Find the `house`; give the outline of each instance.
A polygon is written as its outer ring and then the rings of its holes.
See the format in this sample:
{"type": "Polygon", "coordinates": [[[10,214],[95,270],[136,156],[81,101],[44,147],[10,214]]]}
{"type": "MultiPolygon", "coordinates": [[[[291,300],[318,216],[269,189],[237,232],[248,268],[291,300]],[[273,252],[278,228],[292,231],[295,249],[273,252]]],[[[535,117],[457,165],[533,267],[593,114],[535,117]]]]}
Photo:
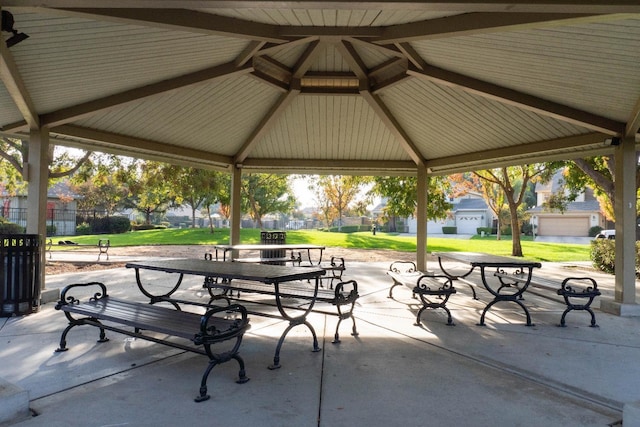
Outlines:
{"type": "MultiPolygon", "coordinates": [[[[47,193],[47,197],[46,218],[48,230],[48,234],[55,235],[75,235],[76,231],[76,217],[77,201],[78,195],[72,192],[69,185],[66,181],[60,181],[48,188],[47,193]]],[[[21,226],[26,227],[27,219],[27,195],[22,193],[11,196],[7,194],[2,194],[2,207],[0,210],[0,214],[8,220],[21,226]]]]}
{"type": "MultiPolygon", "coordinates": [[[[493,214],[482,196],[476,193],[467,193],[463,197],[449,199],[453,206],[445,219],[428,220],[427,225],[427,234],[443,234],[443,227],[456,227],[456,234],[477,234],[478,227],[491,227],[493,223],[493,214]]],[[[417,233],[417,225],[416,218],[413,217],[408,219],[408,229],[409,233],[417,233]]]]}
{"type": "Polygon", "coordinates": [[[563,171],[558,171],[548,183],[538,183],[535,188],[537,199],[536,207],[528,211],[531,215],[531,222],[534,227],[534,233],[538,236],[564,236],[587,237],[591,228],[595,226],[605,228],[606,220],[601,211],[600,203],[595,197],[592,189],[586,188],[573,202],[569,203],[564,212],[551,210],[545,207],[545,203],[554,194],[566,192],[563,171]]]}

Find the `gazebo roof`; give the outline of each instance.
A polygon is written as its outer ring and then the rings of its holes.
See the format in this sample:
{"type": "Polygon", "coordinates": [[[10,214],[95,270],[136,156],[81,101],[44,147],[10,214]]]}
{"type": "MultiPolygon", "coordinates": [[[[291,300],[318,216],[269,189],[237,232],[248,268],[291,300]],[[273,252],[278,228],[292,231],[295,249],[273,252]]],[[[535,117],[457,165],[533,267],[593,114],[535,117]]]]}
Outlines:
{"type": "Polygon", "coordinates": [[[3,0],[1,6],[15,17],[14,28],[30,37],[10,47],[0,46],[0,130],[4,136],[27,136],[30,128],[48,127],[53,143],[196,166],[228,170],[235,165],[247,170],[292,173],[414,174],[418,164],[434,174],[553,159],[566,159],[610,152],[618,138],[636,138],[640,122],[640,5],[636,0],[546,1],[309,1],[51,0],[47,1],[3,0]]]}

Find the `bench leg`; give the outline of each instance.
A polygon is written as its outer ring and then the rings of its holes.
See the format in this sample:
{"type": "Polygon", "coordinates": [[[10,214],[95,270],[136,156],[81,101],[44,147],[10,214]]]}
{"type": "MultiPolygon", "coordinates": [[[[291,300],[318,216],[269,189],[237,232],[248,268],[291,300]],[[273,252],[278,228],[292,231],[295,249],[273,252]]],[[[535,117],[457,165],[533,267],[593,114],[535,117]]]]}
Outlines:
{"type": "Polygon", "coordinates": [[[352,331],[351,335],[355,337],[359,336],[359,334],[356,327],[356,323],[355,318],[352,313],[353,309],[353,304],[349,312],[350,313],[342,313],[339,305],[337,308],[338,314],[339,319],[335,330],[333,344],[339,344],[340,342],[339,329],[342,321],[346,319],[351,318],[352,322],[352,331]]]}
{"type": "MultiPolygon", "coordinates": [[[[68,350],[67,343],[66,339],[67,335],[72,328],[79,325],[87,324],[82,319],[78,319],[67,326],[63,332],[60,339],[59,348],[54,351],[57,352],[63,352],[68,350]]],[[[101,343],[109,341],[109,338],[106,337],[105,329],[100,326],[100,321],[93,319],[91,319],[92,321],[91,325],[99,327],[100,331],[99,340],[98,338],[97,342],[101,343]]]]}
{"type": "Polygon", "coordinates": [[[566,327],[565,319],[567,314],[571,311],[576,310],[580,310],[587,311],[590,315],[591,316],[590,327],[600,327],[596,324],[595,315],[595,314],[591,308],[589,307],[578,308],[571,306],[566,309],[562,314],[560,323],[558,326],[562,327],[566,327]]]}
{"type": "Polygon", "coordinates": [[[420,309],[417,314],[416,319],[415,326],[421,326],[421,322],[420,318],[422,314],[426,309],[431,308],[433,309],[440,308],[444,309],[447,314],[448,319],[446,324],[449,326],[454,326],[454,324],[450,310],[446,307],[450,294],[443,295],[438,295],[439,298],[443,298],[442,302],[434,303],[429,300],[422,294],[418,293],[423,306],[420,309]]]}
{"type": "Polygon", "coordinates": [[[249,378],[246,376],[245,365],[244,361],[238,353],[242,341],[243,335],[236,337],[236,342],[232,350],[224,353],[216,354],[212,352],[211,347],[212,344],[204,344],[205,353],[210,357],[209,363],[202,377],[199,391],[199,395],[195,398],[195,402],[201,402],[209,399],[207,383],[208,377],[213,368],[217,365],[229,361],[233,359],[237,361],[239,365],[239,376],[235,383],[243,384],[249,381],[249,378]]]}

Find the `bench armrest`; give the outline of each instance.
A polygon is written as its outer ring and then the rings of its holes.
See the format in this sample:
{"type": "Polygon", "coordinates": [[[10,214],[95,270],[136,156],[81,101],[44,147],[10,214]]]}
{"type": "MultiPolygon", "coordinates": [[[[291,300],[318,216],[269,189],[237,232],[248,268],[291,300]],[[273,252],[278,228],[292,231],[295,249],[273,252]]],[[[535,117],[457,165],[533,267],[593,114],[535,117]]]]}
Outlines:
{"type": "Polygon", "coordinates": [[[417,267],[415,263],[411,261],[395,261],[389,266],[389,271],[400,274],[404,274],[413,273],[417,272],[417,267]]]}
{"type": "Polygon", "coordinates": [[[344,304],[353,301],[358,298],[358,283],[354,280],[345,281],[337,283],[334,287],[335,296],[334,303],[337,304],[344,304]]]}
{"type": "MultiPolygon", "coordinates": [[[[67,294],[74,288],[82,288],[97,287],[99,290],[92,295],[88,300],[95,300],[106,297],[108,296],[106,287],[103,283],[99,282],[90,282],[86,283],[79,283],[67,285],[62,291],[60,298],[54,309],[60,310],[62,306],[69,304],[77,304],[81,301],[75,297],[67,294]]],[[[86,294],[89,295],[88,291],[86,294]]]]}
{"type": "Polygon", "coordinates": [[[222,307],[222,306],[211,308],[201,317],[200,330],[195,336],[193,342],[198,345],[207,343],[216,342],[237,336],[242,335],[248,327],[249,321],[246,308],[239,304],[233,304],[231,305],[222,307]],[[216,322],[217,316],[215,316],[220,313],[225,313],[225,318],[231,313],[239,313],[241,317],[229,322],[216,322]],[[224,325],[226,329],[220,329],[220,325],[224,325]]]}

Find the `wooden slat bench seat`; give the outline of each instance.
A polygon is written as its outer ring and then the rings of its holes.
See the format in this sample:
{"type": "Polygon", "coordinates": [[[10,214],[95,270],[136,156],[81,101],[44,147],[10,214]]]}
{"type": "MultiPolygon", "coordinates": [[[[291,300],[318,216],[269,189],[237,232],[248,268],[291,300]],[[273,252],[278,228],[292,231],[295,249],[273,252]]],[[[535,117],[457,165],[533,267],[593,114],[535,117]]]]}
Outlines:
{"type": "MultiPolygon", "coordinates": [[[[591,316],[590,327],[597,327],[594,312],[590,307],[596,297],[601,295],[595,280],[589,277],[570,277],[566,278],[561,281],[543,278],[535,276],[531,278],[527,292],[560,302],[565,304],[566,308],[561,317],[559,326],[566,326],[566,316],[569,312],[574,310],[581,311],[587,311],[591,316]],[[536,292],[537,289],[542,290],[536,292]]],[[[493,274],[506,286],[516,286],[526,281],[526,277],[521,274],[510,274],[499,272],[493,274]]]]}
{"type": "MultiPolygon", "coordinates": [[[[223,281],[208,277],[203,285],[208,289],[213,300],[220,299],[250,302],[275,307],[278,301],[268,301],[246,298],[241,295],[254,293],[279,297],[310,301],[314,299],[314,286],[305,281],[295,281],[279,283],[277,294],[275,289],[276,285],[252,281],[234,279],[230,281],[223,281]],[[215,293],[216,289],[223,293],[215,293]]],[[[312,312],[335,316],[339,319],[335,330],[333,343],[340,343],[339,328],[342,321],[348,319],[352,319],[352,336],[358,336],[353,310],[356,302],[359,297],[357,281],[352,280],[337,283],[333,289],[319,288],[315,300],[312,312]],[[324,310],[318,303],[330,304],[335,307],[335,311],[324,310]]],[[[283,304],[283,308],[304,310],[304,304],[295,306],[283,304]]],[[[250,311],[251,314],[269,317],[269,315],[263,312],[250,311]]]]}
{"type": "Polygon", "coordinates": [[[99,342],[109,341],[104,330],[109,330],[135,337],[208,356],[209,363],[202,377],[199,394],[195,400],[199,402],[208,399],[207,388],[207,377],[215,365],[235,359],[240,367],[238,383],[247,383],[244,363],[238,352],[244,333],[249,327],[246,309],[239,305],[220,307],[209,306],[203,315],[160,306],[129,301],[108,296],[106,286],[98,282],[67,285],[62,292],[60,300],[56,306],[57,310],[63,311],[69,322],[62,334],[57,352],[68,351],[66,339],[70,330],[76,326],[90,325],[100,329],[99,342]],[[231,351],[213,353],[211,346],[228,340],[236,340],[231,351]],[[159,336],[158,333],[191,341],[191,345],[159,336]],[[92,295],[82,303],[78,296],[92,295]],[[230,313],[240,317],[231,318],[230,313]]]}
{"type": "Polygon", "coordinates": [[[393,298],[392,292],[395,287],[401,285],[411,289],[414,298],[418,296],[423,305],[417,313],[415,325],[420,327],[421,323],[421,314],[428,308],[434,309],[441,308],[447,313],[448,318],[447,325],[454,325],[450,310],[445,306],[451,295],[457,292],[453,285],[452,279],[443,275],[435,275],[430,272],[424,272],[418,271],[415,263],[408,261],[396,261],[391,264],[387,273],[392,278],[393,283],[389,291],[388,298],[393,298]]]}

